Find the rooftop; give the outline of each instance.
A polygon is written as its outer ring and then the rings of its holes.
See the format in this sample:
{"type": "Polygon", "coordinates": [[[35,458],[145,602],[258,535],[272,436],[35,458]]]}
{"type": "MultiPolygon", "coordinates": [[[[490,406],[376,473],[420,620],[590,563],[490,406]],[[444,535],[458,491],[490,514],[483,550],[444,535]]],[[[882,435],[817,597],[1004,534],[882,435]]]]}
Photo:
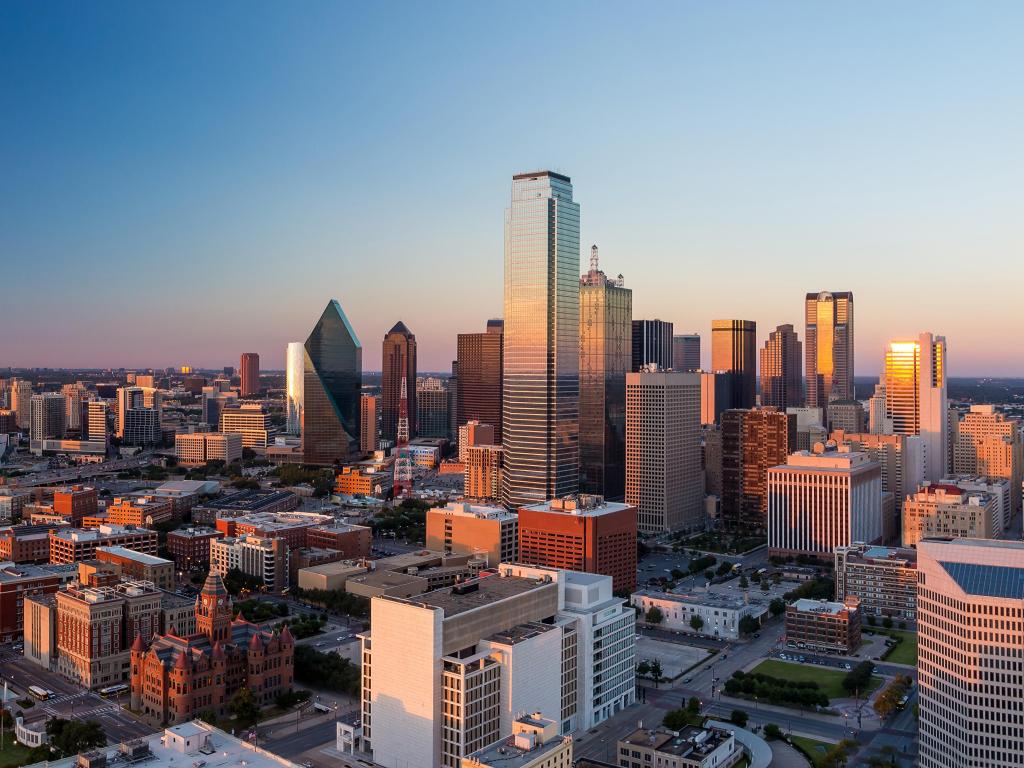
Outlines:
{"type": "Polygon", "coordinates": [[[638,729],[619,742],[623,744],[648,748],[664,754],[681,757],[691,755],[695,758],[706,756],[732,737],[730,733],[714,728],[706,729],[694,726],[687,726],[678,732],[659,730],[638,729]]]}
{"type": "Polygon", "coordinates": [[[518,515],[499,506],[476,504],[464,501],[452,501],[445,506],[431,509],[428,513],[442,513],[448,515],[505,521],[517,519],[518,515]]]}
{"type": "Polygon", "coordinates": [[[174,535],[175,537],[194,538],[212,536],[220,537],[223,533],[212,528],[204,527],[189,527],[168,532],[168,536],[174,535]]]}
{"type": "Polygon", "coordinates": [[[682,604],[696,605],[733,610],[740,610],[749,605],[742,599],[735,597],[707,592],[697,593],[679,593],[648,589],[640,589],[633,593],[637,595],[646,596],[658,599],[663,599],[682,604]]]}
{"type": "Polygon", "coordinates": [[[434,590],[412,598],[402,599],[400,601],[428,608],[440,608],[446,618],[477,609],[490,604],[548,586],[553,583],[537,579],[514,576],[490,576],[477,579],[452,587],[434,590]]]}
{"type": "Polygon", "coordinates": [[[577,494],[522,507],[523,511],[547,512],[569,514],[579,516],[597,516],[615,513],[634,508],[633,505],[617,502],[606,501],[603,496],[588,494],[577,494]]]}
{"type": "Polygon", "coordinates": [[[287,491],[268,489],[252,489],[230,494],[219,499],[208,501],[201,506],[205,509],[212,509],[232,512],[258,511],[259,508],[278,503],[288,497],[294,497],[298,502],[298,497],[287,491]]]}
{"type": "Polygon", "coordinates": [[[791,605],[799,611],[826,614],[837,615],[847,611],[849,607],[843,603],[823,600],[804,599],[795,600],[791,605]]]}
{"type": "Polygon", "coordinates": [[[530,622],[532,623],[518,625],[507,630],[495,633],[486,638],[489,641],[501,644],[512,645],[541,635],[554,629],[553,625],[545,624],[538,622],[530,622]]]}
{"type": "Polygon", "coordinates": [[[113,555],[133,560],[142,564],[149,565],[155,565],[172,564],[172,561],[151,555],[139,552],[119,546],[111,546],[107,547],[97,547],[97,553],[102,551],[113,555]]]}

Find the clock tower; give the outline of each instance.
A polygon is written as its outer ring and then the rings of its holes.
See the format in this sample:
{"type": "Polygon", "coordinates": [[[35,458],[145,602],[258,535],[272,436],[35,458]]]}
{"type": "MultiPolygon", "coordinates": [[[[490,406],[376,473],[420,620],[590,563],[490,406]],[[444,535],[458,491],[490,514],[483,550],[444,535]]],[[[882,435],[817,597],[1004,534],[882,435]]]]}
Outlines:
{"type": "Polygon", "coordinates": [[[219,642],[223,644],[229,641],[233,610],[231,598],[219,574],[210,572],[196,601],[196,625],[197,633],[206,635],[212,643],[219,642]]]}

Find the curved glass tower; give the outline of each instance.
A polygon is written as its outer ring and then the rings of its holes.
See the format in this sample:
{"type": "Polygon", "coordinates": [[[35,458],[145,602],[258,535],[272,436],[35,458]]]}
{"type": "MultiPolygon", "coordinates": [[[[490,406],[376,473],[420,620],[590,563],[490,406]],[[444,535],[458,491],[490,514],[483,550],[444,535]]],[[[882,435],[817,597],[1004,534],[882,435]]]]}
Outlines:
{"type": "Polygon", "coordinates": [[[571,180],[566,176],[546,170],[513,176],[511,207],[506,210],[505,239],[503,417],[504,468],[502,502],[509,508],[540,502],[578,492],[579,482],[579,205],[573,201],[571,180]]]}
{"type": "Polygon", "coordinates": [[[302,436],[303,462],[308,464],[329,466],[351,460],[359,455],[361,367],[361,344],[337,301],[331,299],[305,343],[304,357],[302,436]]]}
{"type": "Polygon", "coordinates": [[[305,350],[302,342],[290,342],[286,349],[286,429],[288,434],[300,436],[301,432],[303,401],[303,390],[305,366],[305,350]]]}

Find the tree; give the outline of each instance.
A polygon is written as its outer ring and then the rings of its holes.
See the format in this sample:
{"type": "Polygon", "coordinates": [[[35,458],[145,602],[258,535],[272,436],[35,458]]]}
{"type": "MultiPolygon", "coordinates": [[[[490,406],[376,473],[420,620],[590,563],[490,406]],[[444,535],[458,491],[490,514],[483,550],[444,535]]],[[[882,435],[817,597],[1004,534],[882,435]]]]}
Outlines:
{"type": "Polygon", "coordinates": [[[766,739],[771,740],[781,739],[783,735],[780,727],[774,723],[769,723],[764,726],[763,732],[766,739]]]}
{"type": "Polygon", "coordinates": [[[873,665],[871,661],[863,661],[851,670],[844,678],[842,682],[843,688],[851,695],[855,694],[859,695],[865,692],[870,681],[873,671],[873,665]]]}
{"type": "Polygon", "coordinates": [[[739,626],[739,631],[743,634],[752,634],[758,631],[761,626],[759,621],[751,615],[745,615],[740,619],[739,626]]]}
{"type": "Polygon", "coordinates": [[[874,615],[870,614],[867,617],[867,623],[872,627],[876,626],[877,622],[876,618],[874,615]]]}
{"type": "Polygon", "coordinates": [[[894,625],[893,619],[889,616],[884,616],[882,624],[885,629],[892,629],[894,625]]]}
{"type": "Polygon", "coordinates": [[[822,768],[837,768],[840,766],[845,765],[849,758],[851,749],[857,747],[857,742],[845,739],[832,747],[823,757],[821,761],[822,768]]]}
{"type": "Polygon", "coordinates": [[[228,708],[237,719],[245,721],[251,721],[257,719],[260,713],[260,709],[256,702],[251,689],[247,687],[242,687],[237,691],[228,704],[228,708]]]}
{"type": "Polygon", "coordinates": [[[650,665],[652,678],[657,682],[662,678],[663,670],[660,660],[655,659],[651,661],[650,665]]]}
{"type": "Polygon", "coordinates": [[[744,728],[748,722],[749,716],[745,711],[737,709],[734,709],[730,716],[730,722],[744,728]]]}
{"type": "Polygon", "coordinates": [[[698,697],[691,697],[687,702],[687,711],[693,714],[699,714],[701,707],[701,703],[698,697]]]}
{"type": "Polygon", "coordinates": [[[642,660],[637,667],[637,675],[644,676],[650,673],[650,663],[646,660],[642,660]]]}
{"type": "Polygon", "coordinates": [[[739,589],[747,589],[749,586],[749,582],[746,575],[741,575],[739,582],[739,589]]]}
{"type": "Polygon", "coordinates": [[[648,624],[659,625],[664,621],[664,613],[656,606],[651,606],[645,614],[645,620],[648,624]]]}
{"type": "Polygon", "coordinates": [[[769,604],[769,611],[773,617],[775,617],[785,613],[786,607],[786,603],[784,599],[780,598],[774,598],[769,604]]]}
{"type": "Polygon", "coordinates": [[[50,738],[50,744],[57,757],[66,757],[106,745],[106,737],[99,722],[95,720],[66,720],[62,718],[53,718],[46,724],[46,730],[50,738]]]}
{"type": "Polygon", "coordinates": [[[699,632],[704,625],[703,619],[699,615],[695,614],[691,618],[689,624],[695,631],[699,632]]]}

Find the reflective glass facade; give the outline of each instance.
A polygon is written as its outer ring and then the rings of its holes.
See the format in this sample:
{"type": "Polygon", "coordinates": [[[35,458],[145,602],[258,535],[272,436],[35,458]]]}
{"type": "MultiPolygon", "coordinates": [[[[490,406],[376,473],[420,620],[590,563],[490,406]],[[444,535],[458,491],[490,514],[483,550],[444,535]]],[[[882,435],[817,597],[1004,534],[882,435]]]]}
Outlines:
{"type": "Polygon", "coordinates": [[[854,305],[852,292],[822,292],[807,294],[805,298],[807,406],[824,408],[832,400],[848,400],[854,398],[854,305]]]}
{"type": "Polygon", "coordinates": [[[415,438],[419,434],[416,384],[417,376],[416,343],[415,335],[400,320],[384,337],[382,351],[382,373],[381,420],[382,438],[392,445],[396,444],[400,410],[402,377],[406,378],[407,413],[409,422],[409,439],[415,438]]]}
{"type": "Polygon", "coordinates": [[[515,507],[561,497],[579,490],[579,205],[573,201],[570,178],[547,171],[514,176],[511,205],[506,212],[505,227],[503,441],[506,450],[502,498],[507,507],[515,507]]]}
{"type": "Polygon", "coordinates": [[[579,405],[580,487],[582,491],[603,496],[611,501],[619,501],[625,498],[625,420],[626,374],[631,368],[631,336],[632,292],[621,285],[621,280],[609,280],[601,270],[593,269],[580,280],[580,393],[579,405]]]}
{"type": "Polygon", "coordinates": [[[362,368],[362,352],[360,342],[337,301],[331,300],[305,343],[302,426],[303,459],[305,463],[327,466],[351,460],[359,455],[360,419],[360,395],[362,368]]]}
{"type": "Polygon", "coordinates": [[[948,465],[948,408],[946,378],[946,343],[944,337],[934,337],[929,333],[923,333],[917,340],[895,341],[890,343],[886,352],[884,377],[886,419],[891,421],[893,434],[902,435],[920,435],[925,448],[925,480],[938,481],[943,477],[948,465]]]}
{"type": "Polygon", "coordinates": [[[756,400],[756,325],[755,321],[737,320],[713,320],[712,325],[712,371],[730,372],[730,407],[735,408],[753,408],[756,400]]]}
{"type": "Polygon", "coordinates": [[[285,394],[286,428],[289,435],[301,435],[303,398],[303,388],[305,372],[305,351],[302,342],[290,342],[286,349],[286,390],[285,394]]]}
{"type": "Polygon", "coordinates": [[[771,332],[761,352],[760,366],[761,386],[761,405],[772,406],[784,411],[788,407],[802,407],[804,403],[803,382],[801,370],[802,346],[792,324],[785,324],[777,327],[775,331],[771,332]]]}
{"type": "Polygon", "coordinates": [[[673,323],[656,319],[654,320],[632,320],[632,371],[639,371],[650,365],[656,365],[659,370],[667,370],[673,368],[673,323]]]}
{"type": "Polygon", "coordinates": [[[458,367],[457,388],[457,412],[456,429],[472,419],[495,427],[495,443],[502,444],[502,437],[503,341],[504,337],[502,320],[493,320],[488,323],[487,333],[459,334],[457,340],[458,367]]]}

